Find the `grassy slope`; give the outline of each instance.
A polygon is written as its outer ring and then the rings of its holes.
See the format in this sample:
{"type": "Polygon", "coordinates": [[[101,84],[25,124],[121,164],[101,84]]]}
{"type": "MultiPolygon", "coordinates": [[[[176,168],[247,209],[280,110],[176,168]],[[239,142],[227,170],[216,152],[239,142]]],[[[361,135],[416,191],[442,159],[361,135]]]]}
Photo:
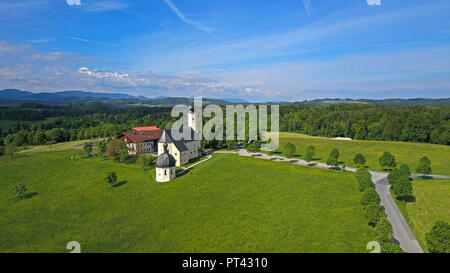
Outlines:
{"type": "Polygon", "coordinates": [[[360,194],[352,174],[310,168],[229,155],[215,155],[209,160],[195,167],[188,173],[167,184],[154,183],[154,171],[144,171],[135,165],[118,164],[110,160],[79,158],[77,150],[21,154],[13,160],[0,156],[0,252],[17,251],[68,252],[65,248],[67,242],[74,240],[81,242],[82,252],[137,252],[292,252],[364,252],[366,243],[372,240],[372,231],[363,217],[362,208],[359,204],[360,194]],[[32,198],[19,201],[13,199],[10,191],[13,184],[19,182],[25,183],[30,192],[38,192],[32,198]],[[108,171],[116,171],[120,181],[127,181],[124,185],[113,189],[102,180],[108,171]],[[69,160],[72,155],[76,156],[75,160],[69,160]]]}
{"type": "Polygon", "coordinates": [[[426,248],[425,234],[430,231],[435,222],[439,220],[442,220],[450,223],[450,180],[446,179],[416,179],[412,182],[414,194],[416,201],[408,203],[396,199],[392,189],[391,193],[400,210],[405,217],[417,239],[425,251],[426,248]]]}
{"type": "Polygon", "coordinates": [[[450,146],[426,144],[399,142],[367,141],[360,141],[356,140],[350,141],[334,140],[321,137],[313,137],[302,134],[294,133],[280,133],[280,145],[279,152],[284,152],[284,146],[287,142],[291,142],[297,146],[296,156],[300,158],[305,152],[307,146],[312,145],[316,147],[315,161],[325,162],[333,148],[337,148],[340,152],[340,160],[345,162],[346,166],[350,166],[354,167],[353,158],[355,154],[362,153],[366,159],[366,165],[373,170],[381,171],[378,160],[384,151],[390,151],[396,158],[398,164],[404,163],[409,165],[413,173],[414,172],[421,157],[427,155],[432,162],[432,167],[433,173],[450,175],[450,146]]]}

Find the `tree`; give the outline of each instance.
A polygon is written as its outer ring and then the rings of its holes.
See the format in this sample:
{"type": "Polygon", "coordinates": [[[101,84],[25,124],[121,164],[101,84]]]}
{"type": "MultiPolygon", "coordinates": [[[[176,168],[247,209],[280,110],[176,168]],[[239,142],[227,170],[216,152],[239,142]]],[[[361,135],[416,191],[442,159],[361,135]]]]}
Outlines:
{"type": "Polygon", "coordinates": [[[24,198],[26,194],[27,190],[27,189],[24,184],[18,183],[13,186],[13,191],[17,196],[20,199],[24,198]]]}
{"type": "Polygon", "coordinates": [[[405,176],[404,172],[400,171],[399,169],[395,168],[389,173],[387,178],[390,185],[394,188],[396,183],[401,176],[405,176]]]}
{"type": "Polygon", "coordinates": [[[84,144],[83,145],[83,149],[88,156],[90,156],[92,151],[92,143],[86,143],[84,144]]]}
{"type": "Polygon", "coordinates": [[[428,158],[428,157],[425,156],[420,159],[418,167],[416,168],[416,172],[420,174],[431,174],[432,172],[431,166],[431,162],[428,158]]]}
{"type": "Polygon", "coordinates": [[[393,232],[391,223],[387,220],[387,217],[382,217],[377,224],[374,230],[374,235],[377,241],[382,244],[385,243],[392,242],[394,235],[393,237],[393,232]]]}
{"type": "Polygon", "coordinates": [[[46,140],[46,137],[44,133],[45,132],[39,131],[37,132],[36,133],[33,138],[33,144],[37,145],[41,145],[45,144],[46,140]]]}
{"type": "Polygon", "coordinates": [[[381,200],[378,194],[375,189],[371,188],[368,188],[364,193],[360,201],[361,205],[366,206],[372,203],[379,204],[381,200]]]}
{"type": "Polygon", "coordinates": [[[399,168],[399,169],[403,174],[409,176],[407,177],[411,176],[410,167],[406,164],[401,164],[399,168]]]}
{"type": "Polygon", "coordinates": [[[382,206],[378,204],[374,203],[371,203],[364,208],[365,214],[365,216],[368,220],[370,225],[376,226],[376,225],[381,218],[385,216],[385,212],[382,206]]]}
{"type": "Polygon", "coordinates": [[[109,174],[108,172],[106,179],[105,177],[105,181],[111,185],[111,186],[115,186],[114,185],[117,181],[117,176],[115,172],[110,172],[109,174]]]}
{"type": "Polygon", "coordinates": [[[153,157],[144,155],[140,155],[137,160],[137,162],[144,170],[146,167],[150,167],[150,166],[152,162],[153,157]]]}
{"type": "Polygon", "coordinates": [[[315,154],[315,147],[313,146],[308,146],[306,149],[305,157],[304,158],[306,162],[310,163],[312,161],[315,154]]]}
{"type": "Polygon", "coordinates": [[[389,171],[396,166],[396,163],[395,156],[393,156],[390,152],[386,151],[379,159],[379,163],[382,168],[386,167],[388,170],[389,171]]]}
{"type": "Polygon", "coordinates": [[[355,165],[360,166],[365,166],[363,165],[367,162],[366,161],[365,157],[361,154],[356,154],[353,160],[354,160],[355,165]]]}
{"type": "Polygon", "coordinates": [[[17,150],[17,147],[14,145],[10,144],[6,146],[5,151],[5,155],[9,155],[12,159],[17,150]]]}
{"type": "Polygon", "coordinates": [[[402,250],[402,248],[398,245],[392,242],[386,242],[382,244],[381,245],[381,253],[406,253],[406,252],[402,250]]]}
{"type": "Polygon", "coordinates": [[[295,145],[291,143],[287,143],[285,146],[286,152],[288,158],[293,158],[296,151],[296,147],[295,145]]]}
{"type": "Polygon", "coordinates": [[[430,232],[426,233],[425,237],[427,244],[428,250],[432,253],[450,253],[450,225],[443,221],[437,221],[433,226],[430,232]]]}
{"type": "Polygon", "coordinates": [[[106,150],[106,142],[104,141],[100,141],[98,144],[98,149],[97,147],[98,154],[103,155],[105,154],[106,150]]]}
{"type": "Polygon", "coordinates": [[[340,155],[338,150],[335,147],[331,152],[327,160],[326,164],[330,166],[335,166],[336,168],[339,164],[339,159],[338,161],[339,155],[340,155]]]}
{"type": "Polygon", "coordinates": [[[114,157],[117,161],[122,162],[121,159],[123,160],[128,154],[128,149],[124,143],[121,140],[117,139],[113,139],[107,144],[106,149],[106,155],[110,157],[114,157]]]}
{"type": "Polygon", "coordinates": [[[361,192],[365,192],[367,189],[372,188],[372,189],[375,188],[374,184],[372,181],[372,180],[371,176],[369,172],[367,172],[368,174],[362,176],[358,181],[358,187],[361,192]]]}
{"type": "Polygon", "coordinates": [[[408,177],[404,175],[400,177],[399,177],[397,181],[395,183],[395,187],[394,185],[393,190],[395,194],[399,199],[403,199],[404,200],[408,198],[408,197],[412,195],[412,189],[413,191],[412,185],[408,177]]]}

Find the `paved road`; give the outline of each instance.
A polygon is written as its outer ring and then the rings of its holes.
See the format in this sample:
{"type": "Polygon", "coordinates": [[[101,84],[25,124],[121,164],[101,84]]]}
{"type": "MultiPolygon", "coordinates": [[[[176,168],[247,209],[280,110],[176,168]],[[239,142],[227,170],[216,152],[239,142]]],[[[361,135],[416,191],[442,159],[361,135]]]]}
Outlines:
{"type": "Polygon", "coordinates": [[[375,184],[376,190],[379,195],[381,200],[381,204],[384,208],[388,218],[393,228],[394,236],[395,240],[397,240],[403,250],[408,253],[424,253],[401,213],[391,195],[389,190],[390,186],[387,179],[387,173],[375,172],[371,172],[372,176],[372,180],[375,184]]]}
{"type": "MultiPolygon", "coordinates": [[[[388,173],[380,172],[371,172],[373,182],[379,195],[380,195],[381,203],[385,210],[388,218],[392,225],[395,239],[400,245],[402,249],[408,253],[424,253],[393,199],[389,191],[390,185],[388,182],[387,177],[388,173]]],[[[247,156],[269,160],[290,162],[294,164],[308,166],[306,165],[327,169],[331,168],[326,163],[314,162],[309,163],[303,160],[295,159],[290,159],[280,156],[269,156],[263,153],[250,153],[243,149],[239,149],[238,154],[242,156],[247,156]]],[[[450,176],[436,175],[427,175],[428,177],[450,179],[450,176]]],[[[345,171],[357,172],[355,168],[346,167],[345,171]]],[[[423,176],[419,174],[413,174],[410,178],[415,178],[423,176]]],[[[234,153],[236,152],[219,151],[215,153],[234,153]]]]}

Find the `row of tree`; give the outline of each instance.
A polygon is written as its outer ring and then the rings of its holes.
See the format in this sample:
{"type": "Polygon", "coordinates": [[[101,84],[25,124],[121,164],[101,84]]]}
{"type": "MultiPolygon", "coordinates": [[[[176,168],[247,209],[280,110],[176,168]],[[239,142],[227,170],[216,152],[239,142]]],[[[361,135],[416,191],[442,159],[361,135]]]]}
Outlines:
{"type": "Polygon", "coordinates": [[[364,213],[369,225],[374,227],[374,236],[381,245],[381,251],[384,253],[402,253],[404,252],[398,245],[393,242],[394,235],[393,234],[392,226],[388,220],[384,208],[380,204],[381,200],[375,189],[370,172],[364,167],[362,167],[357,170],[355,176],[358,182],[358,187],[361,192],[363,192],[360,202],[364,209],[364,213]]]}

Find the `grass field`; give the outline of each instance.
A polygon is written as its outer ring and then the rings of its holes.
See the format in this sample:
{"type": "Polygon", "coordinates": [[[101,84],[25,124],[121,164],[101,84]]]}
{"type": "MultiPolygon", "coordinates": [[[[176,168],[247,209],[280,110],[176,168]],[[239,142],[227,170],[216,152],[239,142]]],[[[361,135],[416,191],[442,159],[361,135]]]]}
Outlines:
{"type": "Polygon", "coordinates": [[[357,189],[357,184],[352,174],[292,165],[287,163],[273,162],[233,155],[217,155],[169,183],[159,184],[154,181],[154,170],[144,171],[136,165],[120,164],[108,159],[98,158],[91,159],[79,157],[79,150],[57,150],[49,152],[24,152],[11,160],[0,156],[0,252],[69,252],[65,248],[68,241],[80,241],[82,252],[367,252],[365,245],[372,239],[372,230],[367,224],[359,201],[361,194],[357,189]],[[18,182],[25,184],[32,198],[16,201],[11,192],[11,186],[18,182]],[[103,180],[108,171],[116,171],[122,186],[113,188],[103,180]]]}
{"type": "Polygon", "coordinates": [[[325,162],[333,148],[337,148],[340,152],[340,161],[344,162],[346,166],[355,167],[353,160],[354,154],[361,153],[366,157],[366,164],[372,170],[380,171],[383,169],[379,166],[378,159],[385,151],[391,152],[396,158],[398,164],[404,163],[409,165],[412,172],[414,172],[421,157],[428,156],[432,163],[432,170],[434,174],[450,175],[450,146],[426,144],[399,142],[369,141],[363,141],[353,140],[351,141],[337,140],[321,137],[312,137],[307,135],[296,133],[280,133],[280,143],[278,152],[284,153],[284,145],[288,142],[295,144],[297,148],[296,157],[301,158],[306,151],[306,147],[310,145],[315,146],[316,150],[315,161],[325,162]]]}
{"type": "Polygon", "coordinates": [[[426,250],[425,234],[430,231],[435,222],[439,220],[443,220],[450,224],[450,180],[446,179],[415,179],[412,183],[413,187],[413,193],[416,199],[415,202],[406,203],[395,198],[395,194],[391,191],[393,197],[402,213],[405,217],[417,239],[424,250],[426,250]]]}

